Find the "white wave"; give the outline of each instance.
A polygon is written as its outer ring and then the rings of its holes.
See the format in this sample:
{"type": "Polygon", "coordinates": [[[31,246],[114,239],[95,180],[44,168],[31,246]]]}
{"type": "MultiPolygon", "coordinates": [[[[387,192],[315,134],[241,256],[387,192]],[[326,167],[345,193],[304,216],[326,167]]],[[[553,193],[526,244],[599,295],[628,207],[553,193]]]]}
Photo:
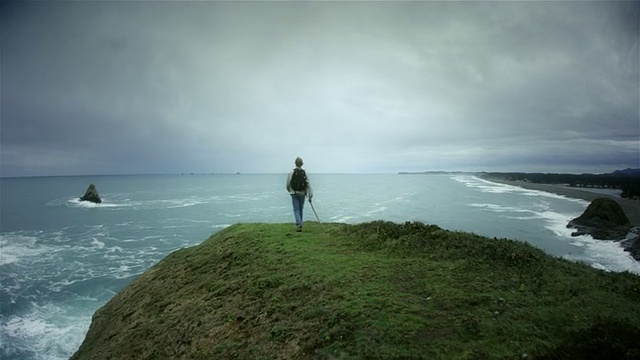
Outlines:
{"type": "Polygon", "coordinates": [[[19,258],[16,256],[12,254],[7,254],[5,249],[4,251],[4,248],[0,254],[0,266],[10,264],[17,262],[19,258]]]}
{"type": "Polygon", "coordinates": [[[66,286],[72,285],[78,282],[84,281],[84,279],[75,279],[73,280],[66,279],[53,283],[47,287],[49,288],[48,289],[55,292],[59,292],[61,291],[63,287],[68,287],[66,286]]]}
{"type": "Polygon", "coordinates": [[[71,201],[71,203],[79,207],[90,208],[117,208],[131,206],[128,204],[120,204],[110,203],[105,200],[104,199],[102,203],[96,203],[85,201],[81,201],[77,200],[75,201],[71,201]]]}
{"type": "Polygon", "coordinates": [[[113,198],[107,197],[102,197],[102,203],[96,203],[83,201],[78,197],[66,197],[52,200],[46,203],[46,206],[64,206],[74,208],[92,209],[113,210],[138,210],[161,209],[171,209],[189,207],[209,202],[210,199],[204,198],[190,197],[178,199],[165,199],[143,200],[133,200],[116,194],[113,198]]]}
{"type": "Polygon", "coordinates": [[[462,183],[468,187],[477,188],[484,192],[491,193],[507,193],[517,191],[519,188],[510,185],[491,182],[472,176],[464,175],[466,176],[461,175],[459,176],[453,176],[452,179],[461,183],[462,183]]]}
{"type": "Polygon", "coordinates": [[[476,188],[483,192],[501,194],[510,193],[528,196],[540,196],[549,198],[560,199],[580,203],[586,206],[590,203],[582,199],[571,198],[566,196],[544,191],[527,189],[525,188],[513,185],[498,183],[493,182],[473,176],[461,176],[463,175],[451,177],[455,180],[466,185],[467,187],[476,188]]]}
{"type": "Polygon", "coordinates": [[[535,220],[540,218],[537,216],[504,216],[507,218],[517,220],[535,220]]]}
{"type": "Polygon", "coordinates": [[[186,218],[169,218],[165,219],[162,219],[158,221],[163,224],[168,223],[191,223],[200,224],[207,223],[210,221],[206,220],[201,220],[186,218]]]}
{"type": "Polygon", "coordinates": [[[3,235],[0,235],[0,266],[16,263],[26,258],[31,258],[39,256],[48,251],[46,247],[37,244],[38,238],[32,236],[28,236],[16,234],[7,234],[3,235]]]}
{"type": "Polygon", "coordinates": [[[56,199],[50,201],[45,204],[47,206],[63,206],[71,208],[99,209],[111,209],[126,208],[130,208],[136,205],[136,203],[129,202],[125,200],[124,202],[113,202],[111,199],[103,197],[102,199],[102,203],[95,203],[87,201],[83,201],[78,197],[65,197],[56,199]]]}
{"type": "Polygon", "coordinates": [[[578,216],[580,214],[565,214],[552,211],[543,211],[538,213],[541,218],[545,220],[545,228],[549,229],[555,234],[560,237],[570,238],[574,230],[566,227],[567,223],[572,219],[578,216]]]}
{"type": "Polygon", "coordinates": [[[571,236],[575,229],[567,228],[566,223],[575,216],[562,216],[557,213],[550,217],[556,220],[551,222],[549,228],[561,239],[566,239],[583,253],[582,257],[576,254],[564,257],[569,259],[588,263],[593,267],[602,270],[617,272],[621,272],[628,271],[632,273],[640,275],[640,263],[633,258],[629,253],[624,250],[619,241],[609,240],[598,240],[589,235],[571,236]]]}
{"type": "Polygon", "coordinates": [[[224,213],[226,214],[222,214],[226,217],[231,217],[235,218],[240,217],[243,215],[241,214],[234,214],[224,213]]]}
{"type": "Polygon", "coordinates": [[[388,208],[385,206],[382,206],[378,207],[365,213],[365,216],[368,217],[369,217],[377,213],[383,212],[388,208]]]}
{"type": "Polygon", "coordinates": [[[342,223],[346,223],[352,220],[357,218],[355,216],[341,215],[336,215],[329,218],[334,222],[342,223]]]}
{"type": "Polygon", "coordinates": [[[570,220],[580,215],[576,213],[561,213],[549,210],[548,205],[540,204],[537,206],[531,206],[536,209],[528,209],[489,203],[474,203],[469,206],[486,209],[490,211],[503,214],[505,213],[528,214],[526,215],[502,215],[507,218],[521,220],[534,220],[539,219],[544,221],[544,227],[551,231],[558,236],[563,237],[569,237],[573,231],[565,226],[570,220]]]}
{"type": "Polygon", "coordinates": [[[640,275],[640,263],[633,258],[629,253],[625,251],[618,241],[608,240],[597,240],[588,235],[574,237],[574,243],[580,243],[580,247],[584,248],[584,253],[588,258],[593,267],[598,268],[603,268],[609,271],[619,272],[628,271],[632,273],[640,275]]]}
{"type": "Polygon", "coordinates": [[[22,350],[28,349],[36,353],[38,357],[49,360],[68,359],[80,345],[88,329],[89,323],[85,318],[91,314],[83,314],[86,316],[76,316],[77,309],[71,309],[73,315],[60,307],[50,303],[42,306],[34,304],[30,312],[22,315],[13,315],[1,324],[1,329],[7,340],[5,352],[9,353],[22,350]]]}
{"type": "Polygon", "coordinates": [[[501,214],[506,217],[521,220],[530,220],[539,219],[543,221],[543,226],[557,236],[558,241],[567,240],[569,244],[580,250],[578,254],[569,254],[562,257],[577,261],[585,262],[598,269],[617,272],[628,271],[640,275],[640,264],[623,249],[619,242],[614,241],[596,240],[587,235],[574,237],[570,235],[576,230],[566,227],[567,223],[572,219],[580,215],[579,212],[571,213],[557,212],[550,208],[549,203],[539,202],[541,198],[555,199],[574,202],[586,207],[590,202],[543,191],[531,190],[506,184],[495,183],[472,176],[456,176],[452,178],[468,187],[474,188],[486,193],[523,195],[539,198],[536,202],[522,208],[491,203],[475,203],[469,205],[501,214]],[[528,214],[523,216],[517,214],[528,214]]]}
{"type": "Polygon", "coordinates": [[[87,296],[80,295],[74,294],[75,301],[76,300],[84,302],[98,302],[99,300],[98,298],[87,296]]]}
{"type": "Polygon", "coordinates": [[[125,279],[131,277],[132,275],[136,275],[141,273],[145,270],[144,269],[140,269],[140,266],[134,266],[140,270],[135,273],[133,272],[135,271],[134,267],[125,264],[121,264],[119,267],[115,267],[111,269],[111,276],[117,279],[125,279]]]}
{"type": "Polygon", "coordinates": [[[186,199],[162,200],[155,201],[150,203],[155,206],[160,205],[159,208],[163,208],[170,209],[178,208],[189,207],[205,203],[207,202],[198,199],[192,198],[186,199]]]}
{"type": "Polygon", "coordinates": [[[532,213],[533,211],[531,210],[514,207],[501,205],[497,204],[487,203],[471,203],[473,204],[468,204],[473,207],[483,208],[496,212],[513,212],[532,213]]]}
{"type": "Polygon", "coordinates": [[[94,237],[90,245],[94,245],[94,246],[99,249],[103,249],[105,247],[105,243],[100,241],[95,238],[94,237]]]}
{"type": "Polygon", "coordinates": [[[606,272],[610,272],[610,270],[606,267],[599,263],[595,262],[591,264],[592,267],[596,269],[605,271],[606,272]]]}
{"type": "Polygon", "coordinates": [[[567,228],[566,224],[578,214],[563,214],[551,211],[539,212],[540,217],[545,220],[545,228],[550,230],[560,239],[567,239],[571,245],[579,249],[582,255],[576,254],[566,255],[565,258],[590,264],[594,268],[607,271],[620,272],[628,271],[632,273],[640,275],[640,263],[633,258],[629,253],[625,251],[618,241],[608,240],[598,240],[594,239],[589,235],[571,236],[575,229],[567,228]]]}

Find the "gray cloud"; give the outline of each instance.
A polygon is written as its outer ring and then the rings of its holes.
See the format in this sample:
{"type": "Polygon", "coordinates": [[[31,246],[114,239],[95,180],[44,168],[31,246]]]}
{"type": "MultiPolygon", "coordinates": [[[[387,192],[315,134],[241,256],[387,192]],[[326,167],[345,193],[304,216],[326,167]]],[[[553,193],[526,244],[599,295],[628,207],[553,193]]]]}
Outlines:
{"type": "Polygon", "coordinates": [[[353,2],[349,3],[231,2],[43,2],[2,4],[2,81],[1,162],[3,176],[108,173],[189,172],[285,172],[297,155],[304,156],[308,168],[320,172],[368,172],[410,170],[496,170],[602,172],[622,167],[640,167],[638,3],[620,2],[353,2]]]}

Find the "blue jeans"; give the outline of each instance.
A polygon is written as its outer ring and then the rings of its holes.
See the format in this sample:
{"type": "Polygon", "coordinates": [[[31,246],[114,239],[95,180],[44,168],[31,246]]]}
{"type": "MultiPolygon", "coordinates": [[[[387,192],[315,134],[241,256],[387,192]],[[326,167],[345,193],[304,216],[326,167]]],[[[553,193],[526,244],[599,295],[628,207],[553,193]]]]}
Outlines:
{"type": "Polygon", "coordinates": [[[297,226],[302,226],[303,222],[303,209],[305,201],[306,195],[306,193],[297,193],[291,195],[295,220],[297,226]]]}

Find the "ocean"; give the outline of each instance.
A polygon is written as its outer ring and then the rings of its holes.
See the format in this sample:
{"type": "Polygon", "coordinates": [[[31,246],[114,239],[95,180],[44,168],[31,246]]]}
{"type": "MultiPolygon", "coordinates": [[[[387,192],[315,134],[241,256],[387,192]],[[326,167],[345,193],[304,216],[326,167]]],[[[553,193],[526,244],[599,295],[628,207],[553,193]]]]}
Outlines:
{"type": "MultiPolygon", "coordinates": [[[[137,276],[175,250],[198,244],[223,228],[239,222],[294,223],[290,198],[285,190],[286,174],[242,175],[161,175],[0,178],[0,357],[4,359],[68,359],[80,345],[90,324],[92,314],[137,276]],[[78,201],[90,183],[94,183],[104,203],[96,204],[78,201]]],[[[491,237],[509,238],[528,242],[554,256],[582,262],[604,271],[627,271],[640,274],[640,266],[616,242],[593,240],[590,236],[571,237],[565,223],[581,214],[588,205],[587,201],[486,181],[470,174],[405,175],[387,174],[315,174],[308,172],[314,191],[314,205],[322,222],[358,223],[376,220],[419,221],[451,230],[461,230],[491,237]]],[[[305,207],[305,220],[316,220],[307,203],[305,207]]]]}

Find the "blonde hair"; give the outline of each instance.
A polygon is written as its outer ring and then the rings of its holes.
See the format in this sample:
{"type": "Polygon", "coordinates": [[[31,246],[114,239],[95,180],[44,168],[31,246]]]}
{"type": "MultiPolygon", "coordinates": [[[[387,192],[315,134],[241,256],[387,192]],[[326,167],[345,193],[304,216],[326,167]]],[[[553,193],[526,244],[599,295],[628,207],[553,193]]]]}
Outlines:
{"type": "Polygon", "coordinates": [[[303,164],[303,160],[299,157],[298,156],[295,160],[295,165],[299,167],[301,167],[303,164]]]}

